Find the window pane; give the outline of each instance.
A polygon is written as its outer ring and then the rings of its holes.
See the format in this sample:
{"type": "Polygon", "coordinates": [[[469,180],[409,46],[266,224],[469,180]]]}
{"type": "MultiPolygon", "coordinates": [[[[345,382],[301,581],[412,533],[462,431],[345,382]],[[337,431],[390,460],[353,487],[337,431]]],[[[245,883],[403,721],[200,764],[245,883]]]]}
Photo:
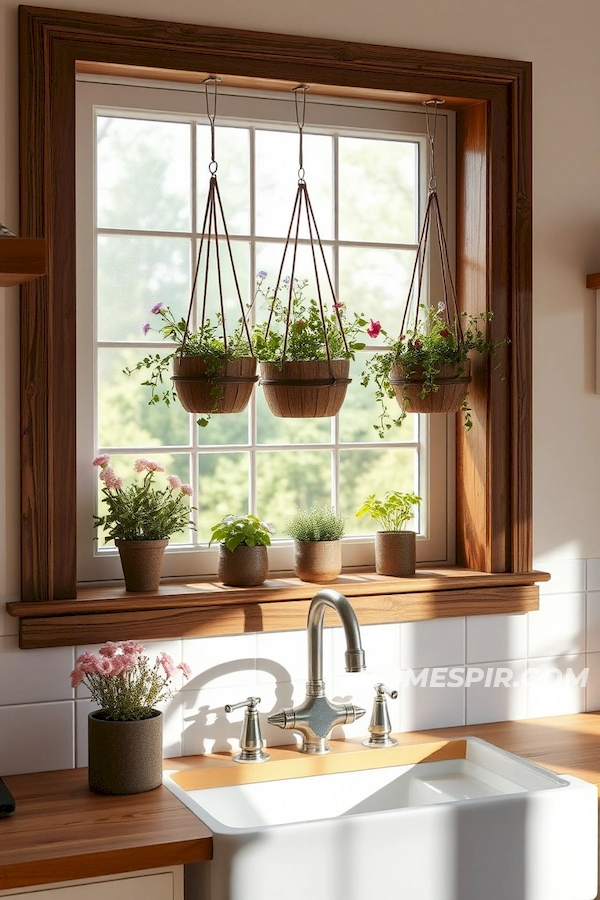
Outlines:
{"type": "Polygon", "coordinates": [[[204,453],[199,456],[198,464],[199,476],[198,503],[198,541],[204,543],[210,540],[212,526],[216,524],[226,515],[245,515],[248,511],[249,453],[204,453]]]}
{"type": "MultiPolygon", "coordinates": [[[[213,414],[207,426],[197,428],[197,441],[200,446],[236,445],[243,445],[248,444],[248,428],[249,408],[237,414],[213,414]]],[[[200,417],[194,416],[194,420],[200,417]]]]}
{"type": "MultiPolygon", "coordinates": [[[[215,241],[205,241],[203,245],[196,289],[196,300],[194,314],[199,325],[201,319],[206,273],[207,250],[210,249],[208,279],[206,283],[206,315],[213,322],[217,322],[216,315],[220,310],[220,299],[222,294],[227,326],[227,334],[231,334],[242,321],[242,305],[245,315],[252,300],[249,290],[249,267],[250,251],[248,243],[232,241],[230,245],[233,257],[233,269],[227,243],[220,237],[218,244],[220,271],[217,265],[217,249],[215,241]]],[[[222,338],[222,328],[219,328],[218,336],[222,338]]],[[[196,254],[194,267],[198,262],[196,254]]],[[[194,252],[198,253],[199,247],[194,252]]]]}
{"type": "MultiPolygon", "coordinates": [[[[355,360],[351,362],[350,375],[352,382],[349,386],[344,403],[339,415],[339,426],[340,442],[377,442],[381,440],[378,435],[376,429],[381,411],[381,405],[375,402],[375,387],[372,380],[366,389],[361,383],[363,370],[367,361],[373,354],[359,353],[355,360]]],[[[384,441],[402,442],[414,440],[416,416],[408,414],[401,427],[394,426],[385,432],[384,441]]],[[[385,398],[385,406],[392,418],[397,418],[400,410],[396,400],[385,398]]]]}
{"type": "MultiPolygon", "coordinates": [[[[130,349],[98,348],[98,443],[99,447],[128,447],[188,445],[190,440],[190,417],[176,401],[168,407],[162,402],[151,406],[148,401],[151,395],[150,388],[141,384],[147,377],[146,369],[128,376],[123,373],[124,367],[132,367],[148,353],[156,353],[140,347],[130,349]]],[[[170,383],[168,375],[163,390],[168,389],[170,383]]]]}
{"type": "MultiPolygon", "coordinates": [[[[320,251],[316,248],[317,263],[315,276],[315,266],[310,247],[306,245],[298,245],[294,275],[298,282],[308,282],[302,293],[304,298],[318,300],[317,277],[324,309],[327,315],[332,311],[333,295],[329,280],[334,284],[333,273],[333,264],[331,247],[324,247],[325,262],[329,273],[329,279],[320,251]]],[[[256,272],[266,272],[267,274],[262,283],[260,292],[256,292],[255,303],[255,318],[258,323],[266,321],[270,307],[264,296],[270,291],[274,291],[277,283],[277,277],[281,266],[284,247],[280,244],[265,243],[257,244],[256,259],[256,272]]],[[[291,277],[292,267],[291,250],[288,250],[282,272],[282,278],[291,277]]],[[[278,294],[285,308],[288,303],[289,291],[281,282],[278,294]]]]}
{"type": "Polygon", "coordinates": [[[418,148],[417,143],[349,137],[339,137],[339,176],[340,236],[341,240],[373,241],[391,243],[417,243],[416,204],[417,197],[416,188],[418,148]]]}
{"type": "Polygon", "coordinates": [[[190,231],[190,126],[186,124],[100,116],[97,121],[97,211],[99,227],[162,231],[190,231]]]}
{"type": "Polygon", "coordinates": [[[284,523],[293,513],[296,507],[310,507],[312,503],[331,504],[331,472],[332,456],[330,451],[286,451],[274,453],[260,453],[257,457],[257,502],[258,516],[271,522],[276,526],[278,538],[285,537],[284,523]]]}
{"type": "MultiPolygon", "coordinates": [[[[160,463],[165,469],[164,473],[155,473],[153,483],[158,490],[162,490],[168,487],[167,475],[177,475],[183,483],[190,483],[190,458],[188,454],[156,454],[148,453],[148,457],[160,463]]],[[[141,454],[124,454],[111,456],[111,465],[117,476],[124,479],[124,488],[135,483],[142,485],[144,474],[134,472],[134,462],[141,454]]],[[[186,529],[181,532],[173,534],[170,538],[170,544],[188,544],[192,542],[192,529],[186,529]]],[[[102,489],[103,485],[98,478],[97,493],[97,512],[101,517],[106,511],[106,506],[103,500],[102,489]]],[[[102,547],[107,545],[104,529],[98,529],[98,546],[102,547]]],[[[108,546],[114,546],[112,542],[108,546]]]]}
{"type": "Polygon", "coordinates": [[[356,512],[369,494],[374,493],[381,498],[388,491],[395,490],[406,492],[415,490],[415,480],[418,464],[417,452],[413,449],[381,449],[344,450],[340,452],[340,512],[348,517],[347,534],[363,534],[374,533],[378,527],[369,516],[356,518],[356,512]]]}
{"type": "Polygon", "coordinates": [[[292,444],[315,443],[329,443],[331,439],[331,418],[296,419],[292,418],[280,418],[273,415],[270,411],[265,400],[263,388],[257,385],[257,444],[292,444]]]}
{"type": "MultiPolygon", "coordinates": [[[[219,127],[215,128],[215,156],[218,164],[217,177],[227,228],[230,234],[250,234],[249,194],[249,161],[250,157],[249,130],[241,128],[219,127]]],[[[197,215],[197,231],[201,230],[204,217],[210,176],[208,167],[211,160],[210,129],[208,125],[198,125],[197,130],[197,198],[198,202],[197,215]]],[[[219,212],[217,221],[220,231],[221,219],[219,212]]]]}
{"type": "Polygon", "coordinates": [[[102,341],[139,341],[144,323],[150,322],[153,328],[160,325],[149,311],[158,301],[169,307],[177,317],[186,316],[190,298],[190,240],[180,238],[118,235],[98,235],[97,266],[98,339],[102,341]]]}
{"type": "MultiPolygon", "coordinates": [[[[260,236],[287,237],[298,184],[298,153],[299,141],[297,133],[287,132],[256,130],[256,234],[260,236]]],[[[333,234],[332,201],[332,138],[325,135],[304,134],[303,155],[306,182],[319,234],[322,239],[330,239],[333,234]]],[[[302,209],[299,237],[308,238],[306,210],[302,209]]]]}
{"type": "MultiPolygon", "coordinates": [[[[377,249],[340,247],[339,254],[340,280],[340,299],[345,305],[349,313],[356,312],[381,323],[382,327],[393,340],[399,336],[415,258],[414,251],[407,250],[377,249]]],[[[381,337],[372,343],[380,345],[383,341],[381,337]]]]}

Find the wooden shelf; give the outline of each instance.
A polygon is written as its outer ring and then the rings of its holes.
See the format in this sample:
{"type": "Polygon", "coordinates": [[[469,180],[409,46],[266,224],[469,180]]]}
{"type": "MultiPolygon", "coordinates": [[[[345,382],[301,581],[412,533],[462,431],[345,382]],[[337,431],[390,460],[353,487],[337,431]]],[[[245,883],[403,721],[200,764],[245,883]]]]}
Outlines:
{"type": "MultiPolygon", "coordinates": [[[[136,594],[127,593],[121,583],[80,589],[76,599],[7,603],[7,613],[19,619],[19,646],[23,649],[100,643],[114,638],[147,640],[174,637],[196,637],[305,629],[311,597],[324,585],[306,583],[286,575],[269,579],[261,588],[229,588],[206,579],[189,582],[163,583],[157,592],[136,594]]],[[[461,616],[525,613],[539,608],[538,582],[549,580],[550,575],[540,572],[487,574],[457,567],[443,568],[417,571],[416,577],[403,579],[377,575],[370,569],[348,570],[329,586],[351,599],[360,624],[379,624],[461,616]]],[[[325,620],[328,627],[340,624],[334,614],[328,612],[325,620]]]]}
{"type": "Polygon", "coordinates": [[[33,238],[2,237],[0,241],[0,287],[11,287],[34,279],[46,274],[47,269],[46,246],[45,240],[33,238]]]}

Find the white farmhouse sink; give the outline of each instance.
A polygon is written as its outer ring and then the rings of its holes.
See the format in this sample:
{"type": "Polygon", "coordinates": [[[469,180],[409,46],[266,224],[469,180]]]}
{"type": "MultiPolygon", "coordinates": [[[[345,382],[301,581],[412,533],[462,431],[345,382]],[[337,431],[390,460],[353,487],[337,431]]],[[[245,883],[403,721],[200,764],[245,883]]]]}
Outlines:
{"type": "MultiPolygon", "coordinates": [[[[286,767],[295,774],[301,766],[294,760],[217,770],[216,787],[200,787],[216,780],[207,769],[165,773],[165,784],[213,831],[214,859],[196,867],[196,891],[190,883],[191,896],[211,900],[367,900],[390,897],[406,900],[591,900],[597,896],[597,788],[572,777],[556,775],[478,739],[464,740],[338,755],[339,766],[356,770],[286,778],[286,767]],[[226,781],[271,778],[277,780],[226,785],[226,781]]],[[[336,757],[329,757],[327,768],[336,767],[336,757]]]]}

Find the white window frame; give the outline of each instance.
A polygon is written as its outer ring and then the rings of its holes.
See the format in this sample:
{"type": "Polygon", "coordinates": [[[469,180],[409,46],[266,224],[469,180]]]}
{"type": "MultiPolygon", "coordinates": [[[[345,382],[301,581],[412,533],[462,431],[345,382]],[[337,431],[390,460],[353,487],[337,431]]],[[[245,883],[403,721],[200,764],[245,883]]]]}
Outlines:
{"type": "MultiPolygon", "coordinates": [[[[196,85],[78,75],[76,96],[77,142],[77,343],[79,350],[77,376],[78,582],[118,579],[122,573],[115,548],[98,548],[92,523],[93,504],[97,495],[97,472],[89,464],[99,449],[96,444],[96,353],[95,317],[96,221],[94,196],[96,116],[108,113],[137,117],[142,111],[154,119],[207,121],[204,113],[204,88],[196,85]],[[169,112],[165,111],[167,92],[169,112]]],[[[454,563],[454,426],[454,416],[420,416],[417,434],[420,442],[419,478],[430,486],[420,512],[421,532],[417,546],[418,560],[433,563],[454,563]],[[431,480],[431,470],[444,476],[431,480]]],[[[420,142],[420,163],[427,163],[425,117],[422,109],[388,102],[377,105],[358,100],[341,100],[311,96],[305,132],[333,133],[343,127],[344,133],[382,135],[400,133],[420,142]]],[[[234,119],[238,123],[295,130],[294,105],[287,94],[219,88],[219,125],[234,119]],[[245,114],[240,119],[240,100],[245,114]]],[[[454,114],[440,111],[436,139],[436,171],[440,201],[446,222],[453,222],[454,200],[454,114]]],[[[216,573],[218,550],[204,545],[170,545],[163,564],[163,576],[190,576],[216,573]]],[[[373,537],[360,535],[343,539],[344,568],[360,567],[374,563],[373,537]]],[[[277,541],[269,550],[271,571],[287,571],[293,568],[292,541],[277,541]]],[[[419,223],[425,207],[427,175],[420,177],[419,223]]],[[[338,426],[334,425],[335,444],[302,445],[302,449],[337,449],[338,426]]],[[[198,447],[167,447],[164,452],[191,452],[195,463],[198,447]]],[[[389,448],[388,442],[358,443],[359,447],[389,448]]],[[[247,445],[225,446],[220,452],[247,450],[247,445]]],[[[447,228],[451,258],[453,254],[454,228],[447,228]]],[[[271,445],[250,448],[251,454],[275,448],[271,445]]],[[[251,234],[240,238],[260,241],[251,223],[251,234]]],[[[102,448],[102,452],[119,452],[118,448],[102,448]]],[[[435,282],[438,276],[434,267],[430,281],[435,282]]],[[[354,444],[343,443],[341,449],[352,449],[354,444]]],[[[139,448],[139,455],[146,455],[148,448],[139,448]]],[[[162,448],[152,448],[157,459],[162,448]]],[[[199,467],[192,465],[195,479],[199,467]]],[[[255,500],[251,487],[250,502],[255,500]]]]}

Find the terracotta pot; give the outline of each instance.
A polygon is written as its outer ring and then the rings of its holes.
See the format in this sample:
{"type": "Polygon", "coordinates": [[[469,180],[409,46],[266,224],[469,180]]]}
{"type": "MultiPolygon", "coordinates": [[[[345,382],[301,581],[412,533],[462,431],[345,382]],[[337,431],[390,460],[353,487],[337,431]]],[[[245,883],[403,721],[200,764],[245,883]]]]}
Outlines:
{"type": "Polygon", "coordinates": [[[207,364],[204,358],[196,356],[174,356],[173,361],[173,380],[180,403],[186,411],[193,413],[218,414],[227,414],[240,412],[245,409],[251,396],[254,385],[258,380],[256,373],[256,359],[252,357],[242,357],[229,361],[224,361],[217,371],[207,375],[207,364]]]}
{"type": "Polygon", "coordinates": [[[468,393],[468,386],[471,381],[471,361],[467,359],[464,363],[440,366],[439,374],[434,381],[439,389],[428,392],[422,398],[421,394],[425,378],[423,370],[419,369],[411,372],[410,376],[405,375],[403,367],[399,365],[393,365],[390,376],[390,383],[400,406],[408,412],[415,413],[450,413],[459,411],[468,393]]]}
{"type": "Polygon", "coordinates": [[[232,552],[225,545],[221,544],[219,550],[219,554],[217,574],[220,581],[225,585],[232,586],[248,587],[260,585],[266,580],[268,573],[268,559],[267,546],[259,545],[252,547],[242,544],[238,545],[232,552]]]}
{"type": "Polygon", "coordinates": [[[305,361],[286,361],[281,368],[274,363],[260,362],[261,384],[263,388],[266,401],[272,413],[277,417],[292,418],[310,418],[331,417],[338,413],[343,403],[348,386],[351,382],[349,375],[350,360],[328,360],[305,361]]]}
{"type": "Polygon", "coordinates": [[[375,535],[375,567],[377,574],[401,577],[408,577],[415,575],[416,559],[416,531],[406,531],[388,532],[378,531],[375,535]]]}
{"type": "Polygon", "coordinates": [[[88,776],[90,788],[97,793],[119,795],[144,792],[157,787],[162,783],[162,737],[163,715],[159,710],[153,710],[150,718],[133,721],[112,721],[105,719],[102,711],[91,712],[88,717],[88,776]]]}
{"type": "Polygon", "coordinates": [[[164,551],[169,542],[168,540],[141,541],[116,539],[115,544],[119,551],[124,575],[126,590],[132,592],[156,591],[159,585],[162,562],[164,551]]]}
{"type": "Polygon", "coordinates": [[[341,549],[341,540],[335,541],[294,541],[295,549],[295,560],[294,567],[296,576],[306,582],[326,583],[334,581],[341,571],[342,566],[341,549]]]}

